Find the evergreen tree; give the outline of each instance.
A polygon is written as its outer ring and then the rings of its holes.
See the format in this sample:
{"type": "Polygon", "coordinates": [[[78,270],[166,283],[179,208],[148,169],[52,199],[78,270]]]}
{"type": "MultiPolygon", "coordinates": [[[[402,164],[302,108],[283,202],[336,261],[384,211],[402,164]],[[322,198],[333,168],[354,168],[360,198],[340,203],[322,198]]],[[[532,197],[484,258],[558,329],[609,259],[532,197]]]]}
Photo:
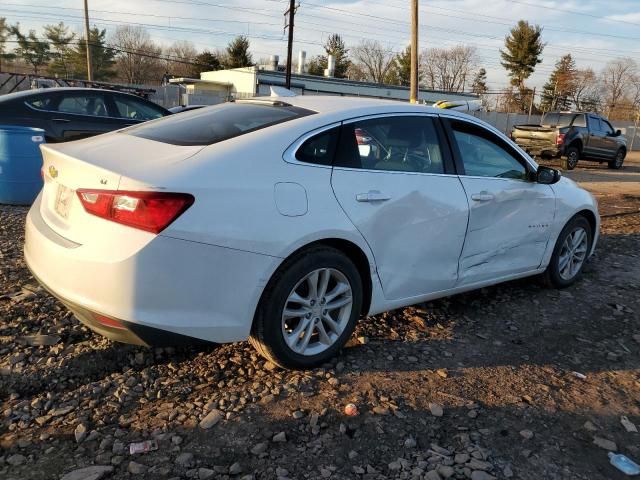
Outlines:
{"type": "Polygon", "coordinates": [[[406,86],[410,85],[411,77],[411,47],[407,46],[402,52],[398,53],[394,59],[392,69],[384,83],[406,86]]]}
{"type": "Polygon", "coordinates": [[[486,71],[484,68],[480,68],[474,77],[471,88],[471,91],[476,94],[481,95],[485,94],[488,90],[486,83],[487,80],[486,71]]]}
{"type": "Polygon", "coordinates": [[[520,20],[516,27],[512,28],[509,35],[505,39],[505,50],[500,50],[502,60],[501,64],[508,72],[512,84],[522,91],[524,88],[524,81],[534,72],[535,68],[541,61],[541,55],[544,48],[541,37],[542,29],[538,24],[534,26],[523,20],[520,20]]]}
{"type": "Polygon", "coordinates": [[[556,63],[555,68],[543,88],[540,107],[543,111],[549,111],[558,109],[563,110],[570,110],[572,103],[572,98],[574,94],[576,86],[576,76],[577,72],[576,65],[570,53],[560,58],[556,63]]]}
{"type": "Polygon", "coordinates": [[[234,68],[247,67],[253,65],[252,55],[249,52],[249,40],[243,36],[238,36],[228,44],[226,51],[227,56],[225,64],[226,68],[234,68]]]}
{"type": "Polygon", "coordinates": [[[51,55],[48,42],[38,39],[35,30],[30,30],[26,36],[20,30],[18,23],[14,26],[10,27],[10,32],[17,38],[18,46],[15,51],[17,56],[21,57],[24,61],[32,66],[35,74],[39,74],[39,69],[48,64],[51,55]]]}
{"type": "Polygon", "coordinates": [[[6,43],[8,38],[11,33],[11,30],[9,26],[6,22],[6,18],[0,16],[0,71],[2,71],[2,64],[3,60],[11,60],[15,58],[15,54],[6,51],[6,43]]]}
{"type": "Polygon", "coordinates": [[[72,49],[72,43],[75,38],[75,33],[69,32],[69,28],[61,22],[56,25],[48,25],[44,26],[45,36],[50,42],[50,46],[53,50],[52,55],[52,61],[48,67],[49,73],[55,76],[61,76],[68,79],[72,73],[72,67],[69,60],[72,49]]]}
{"type": "Polygon", "coordinates": [[[351,63],[348,57],[348,50],[344,42],[339,34],[331,34],[324,45],[325,55],[319,55],[310,60],[307,69],[308,74],[321,76],[324,75],[324,71],[328,66],[328,56],[333,54],[335,61],[335,67],[334,76],[337,78],[346,78],[348,69],[351,63]]]}
{"type": "Polygon", "coordinates": [[[195,64],[194,66],[193,64],[191,76],[195,78],[200,78],[200,73],[207,71],[211,71],[223,69],[220,60],[216,54],[206,50],[194,57],[193,61],[195,64]]]}
{"type": "MultiPolygon", "coordinates": [[[[106,44],[106,29],[99,30],[96,26],[89,31],[90,47],[94,80],[98,81],[103,80],[109,80],[115,76],[114,65],[116,52],[112,49],[108,48],[106,44]]],[[[71,66],[72,75],[74,78],[87,79],[86,50],[86,45],[84,37],[80,37],[69,54],[69,62],[71,66]]]]}

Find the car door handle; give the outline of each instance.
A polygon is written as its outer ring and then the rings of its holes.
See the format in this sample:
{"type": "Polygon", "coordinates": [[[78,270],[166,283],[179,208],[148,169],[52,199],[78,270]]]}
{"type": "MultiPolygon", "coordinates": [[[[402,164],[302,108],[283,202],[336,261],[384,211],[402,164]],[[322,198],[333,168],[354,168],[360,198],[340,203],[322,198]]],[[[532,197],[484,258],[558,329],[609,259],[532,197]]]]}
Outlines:
{"type": "Polygon", "coordinates": [[[62,123],[69,123],[70,121],[69,119],[59,118],[53,118],[52,121],[62,123]]]}
{"type": "Polygon", "coordinates": [[[486,192],[482,192],[474,194],[471,195],[471,199],[475,201],[484,202],[493,200],[495,198],[494,195],[486,192]]]}
{"type": "Polygon", "coordinates": [[[370,191],[366,193],[361,193],[356,195],[356,200],[359,202],[371,202],[386,201],[391,199],[391,197],[379,191],[370,191]]]}

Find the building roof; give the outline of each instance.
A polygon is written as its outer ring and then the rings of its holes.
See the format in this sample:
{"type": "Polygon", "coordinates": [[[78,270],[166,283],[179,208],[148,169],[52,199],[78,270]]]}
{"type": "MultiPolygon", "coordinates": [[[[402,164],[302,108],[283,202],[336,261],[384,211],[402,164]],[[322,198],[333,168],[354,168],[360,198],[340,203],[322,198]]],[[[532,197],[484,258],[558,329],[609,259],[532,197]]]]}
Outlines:
{"type": "MultiPolygon", "coordinates": [[[[359,81],[341,78],[320,76],[305,74],[299,74],[291,73],[292,83],[303,84],[307,82],[313,82],[329,84],[337,84],[341,86],[348,86],[368,88],[374,88],[390,90],[406,91],[408,99],[409,86],[382,84],[373,82],[359,81]]],[[[478,95],[466,92],[449,92],[440,90],[419,88],[419,92],[426,93],[440,94],[444,97],[452,96],[459,97],[466,97],[470,100],[479,99],[478,95]]],[[[272,70],[258,70],[257,74],[262,77],[272,76],[285,78],[286,74],[283,72],[272,70]]]]}

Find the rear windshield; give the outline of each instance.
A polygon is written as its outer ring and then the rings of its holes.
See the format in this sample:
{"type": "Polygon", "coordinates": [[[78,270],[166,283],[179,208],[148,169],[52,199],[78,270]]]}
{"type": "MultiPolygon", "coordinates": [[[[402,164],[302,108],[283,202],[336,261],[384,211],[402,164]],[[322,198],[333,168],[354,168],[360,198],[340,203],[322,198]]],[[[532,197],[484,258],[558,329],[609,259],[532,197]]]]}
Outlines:
{"type": "Polygon", "coordinates": [[[126,134],[174,145],[209,145],[277,124],[315,113],[309,110],[284,104],[264,104],[245,102],[231,102],[210,107],[168,116],[158,120],[125,130],[126,134]]]}
{"type": "Polygon", "coordinates": [[[570,126],[575,114],[569,113],[562,113],[552,112],[554,113],[549,113],[544,116],[542,123],[543,126],[557,127],[561,127],[570,126]]]}

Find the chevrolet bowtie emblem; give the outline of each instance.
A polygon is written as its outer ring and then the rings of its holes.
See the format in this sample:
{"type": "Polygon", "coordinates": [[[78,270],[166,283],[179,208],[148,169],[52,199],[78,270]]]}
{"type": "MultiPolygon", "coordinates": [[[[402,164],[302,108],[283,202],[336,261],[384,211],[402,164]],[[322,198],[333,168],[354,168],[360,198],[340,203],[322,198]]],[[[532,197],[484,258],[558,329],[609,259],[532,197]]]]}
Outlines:
{"type": "Polygon", "coordinates": [[[58,175],[58,170],[52,165],[50,165],[48,171],[49,173],[52,178],[56,178],[58,175]]]}

